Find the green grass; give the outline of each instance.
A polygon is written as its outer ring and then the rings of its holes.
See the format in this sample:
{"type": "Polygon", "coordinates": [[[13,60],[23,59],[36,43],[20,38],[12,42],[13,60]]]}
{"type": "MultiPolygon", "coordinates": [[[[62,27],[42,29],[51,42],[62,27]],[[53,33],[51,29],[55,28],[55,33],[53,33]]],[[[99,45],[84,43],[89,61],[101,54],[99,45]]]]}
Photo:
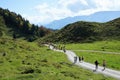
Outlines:
{"type": "Polygon", "coordinates": [[[55,52],[51,50],[50,50],[46,47],[42,46],[38,46],[37,42],[27,42],[23,40],[17,40],[15,41],[9,38],[4,38],[0,39],[0,80],[115,80],[115,79],[105,76],[104,76],[100,74],[95,74],[92,72],[78,67],[73,65],[72,67],[71,64],[73,64],[69,62],[65,54],[59,52],[55,52]],[[7,55],[3,55],[4,52],[7,55]]]}
{"type": "Polygon", "coordinates": [[[67,49],[76,50],[93,50],[106,51],[116,52],[120,52],[120,41],[114,41],[116,40],[112,41],[99,41],[91,43],[87,43],[75,44],[68,44],[66,45],[67,49]]]}
{"type": "Polygon", "coordinates": [[[78,51],[76,50],[91,50],[104,51],[109,52],[107,51],[114,52],[118,52],[120,53],[120,41],[97,41],[99,42],[89,43],[75,44],[70,44],[66,45],[66,48],[71,50],[75,50],[77,51],[73,51],[79,56],[84,56],[85,60],[86,61],[94,64],[94,61],[97,60],[101,63],[99,64],[102,65],[102,61],[105,60],[106,60],[107,66],[108,68],[117,69],[115,70],[120,70],[120,54],[109,54],[100,52],[90,52],[84,51],[86,52],[78,51]]]}
{"type": "Polygon", "coordinates": [[[120,70],[120,54],[109,54],[97,53],[87,52],[83,52],[75,51],[75,53],[79,56],[84,56],[84,58],[86,62],[90,62],[90,63],[94,64],[95,60],[99,60],[98,61],[102,67],[102,61],[105,60],[106,60],[106,64],[108,68],[119,70],[120,70]]]}

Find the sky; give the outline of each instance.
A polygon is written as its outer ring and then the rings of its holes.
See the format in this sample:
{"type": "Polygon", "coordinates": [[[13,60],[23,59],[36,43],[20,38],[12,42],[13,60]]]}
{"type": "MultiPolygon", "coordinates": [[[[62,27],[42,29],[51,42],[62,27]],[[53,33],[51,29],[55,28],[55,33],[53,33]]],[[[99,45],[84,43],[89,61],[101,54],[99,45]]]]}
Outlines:
{"type": "Polygon", "coordinates": [[[4,8],[5,9],[9,9],[11,11],[21,15],[26,19],[30,21],[31,23],[41,25],[47,24],[55,20],[64,19],[62,18],[70,17],[86,15],[88,15],[92,14],[96,12],[103,11],[120,11],[120,0],[0,0],[0,7],[4,8]]]}

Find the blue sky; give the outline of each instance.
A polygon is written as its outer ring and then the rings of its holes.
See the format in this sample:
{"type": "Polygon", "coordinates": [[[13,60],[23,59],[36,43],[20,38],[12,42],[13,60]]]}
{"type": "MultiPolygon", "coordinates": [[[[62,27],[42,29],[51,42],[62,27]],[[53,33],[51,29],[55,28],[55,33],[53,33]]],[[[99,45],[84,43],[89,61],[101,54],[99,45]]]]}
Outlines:
{"type": "Polygon", "coordinates": [[[0,3],[0,7],[4,8],[5,9],[10,9],[8,10],[18,13],[16,14],[21,14],[24,18],[28,19],[31,23],[43,25],[41,24],[47,24],[55,20],[57,20],[68,17],[71,17],[83,15],[89,15],[99,11],[120,11],[120,1],[118,0],[1,0],[0,3]]]}

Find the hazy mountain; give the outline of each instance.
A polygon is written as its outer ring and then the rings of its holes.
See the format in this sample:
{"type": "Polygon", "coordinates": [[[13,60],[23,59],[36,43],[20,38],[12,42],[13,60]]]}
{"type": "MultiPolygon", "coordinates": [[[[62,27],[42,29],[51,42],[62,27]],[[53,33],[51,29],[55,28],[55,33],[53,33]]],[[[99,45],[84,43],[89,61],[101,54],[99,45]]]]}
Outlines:
{"type": "Polygon", "coordinates": [[[68,17],[63,19],[57,20],[54,21],[46,25],[45,26],[49,28],[55,29],[59,29],[70,23],[73,23],[79,21],[83,21],[96,22],[106,22],[114,19],[120,17],[120,11],[101,11],[103,12],[98,12],[90,15],[88,16],[82,16],[68,17]]]}

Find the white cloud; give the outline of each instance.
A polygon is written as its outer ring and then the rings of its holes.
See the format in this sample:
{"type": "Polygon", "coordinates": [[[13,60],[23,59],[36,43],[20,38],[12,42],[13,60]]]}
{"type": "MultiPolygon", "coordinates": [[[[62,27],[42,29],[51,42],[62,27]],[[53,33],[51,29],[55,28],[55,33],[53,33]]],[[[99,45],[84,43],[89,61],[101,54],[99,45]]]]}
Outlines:
{"type": "Polygon", "coordinates": [[[52,6],[49,4],[44,3],[42,4],[41,4],[35,7],[35,8],[38,12],[41,17],[44,17],[42,18],[44,23],[47,23],[46,20],[49,21],[49,22],[55,20],[66,17],[67,16],[73,15],[72,14],[72,12],[68,9],[65,7],[60,6],[62,5],[58,6],[57,4],[53,6],[52,6]],[[50,18],[48,18],[48,17],[49,17],[50,18]],[[47,18],[47,19],[46,19],[46,18],[47,18]]]}
{"type": "Polygon", "coordinates": [[[91,0],[96,6],[96,8],[103,10],[112,10],[110,11],[116,10],[120,10],[120,1],[116,0],[91,0]]]}
{"type": "Polygon", "coordinates": [[[64,18],[64,17],[72,15],[71,11],[69,9],[55,5],[56,6],[51,6],[46,3],[41,4],[34,7],[36,8],[34,8],[36,11],[37,15],[33,15],[29,16],[31,15],[24,15],[26,14],[22,15],[29,20],[30,20],[31,23],[35,23],[35,24],[39,23],[42,24],[46,24],[54,20],[61,19],[59,18],[64,18]]]}
{"type": "Polygon", "coordinates": [[[66,0],[68,1],[62,0],[58,0],[58,4],[63,7],[67,7],[67,6],[75,3],[79,0],[66,0]]]}
{"type": "Polygon", "coordinates": [[[88,6],[88,4],[86,0],[80,0],[81,3],[87,6],[88,6]]]}
{"type": "Polygon", "coordinates": [[[22,16],[26,19],[27,19],[31,22],[29,23],[40,24],[42,25],[50,22],[51,21],[51,17],[49,16],[43,16],[45,17],[38,15],[34,15],[30,16],[30,15],[23,14],[22,16]]]}
{"type": "Polygon", "coordinates": [[[95,12],[102,11],[107,11],[120,10],[120,1],[118,0],[66,0],[68,1],[64,0],[58,0],[57,2],[47,3],[48,2],[40,4],[34,7],[36,8],[33,8],[37,11],[37,15],[29,16],[24,16],[26,17],[31,21],[29,22],[37,23],[46,24],[54,20],[63,19],[61,18],[70,17],[81,15],[89,15],[95,12]],[[77,9],[77,13],[76,11],[77,9]]]}
{"type": "Polygon", "coordinates": [[[101,1],[97,0],[94,0],[95,5],[96,3],[96,8],[100,9],[99,8],[102,10],[108,10],[112,7],[113,3],[112,5],[112,0],[111,1],[109,0],[99,0],[101,1]]]}
{"type": "MultiPolygon", "coordinates": [[[[42,22],[41,23],[45,24],[50,22],[54,20],[57,20],[62,18],[76,16],[76,13],[72,11],[71,12],[71,8],[70,10],[69,7],[70,5],[74,5],[78,3],[80,3],[84,5],[88,5],[86,1],[84,0],[69,0],[67,1],[63,0],[59,0],[58,3],[54,3],[54,6],[51,4],[44,3],[36,6],[35,8],[39,13],[40,16],[42,16],[41,20],[42,18],[42,22]]],[[[33,18],[35,18],[34,16],[33,18]]]]}

